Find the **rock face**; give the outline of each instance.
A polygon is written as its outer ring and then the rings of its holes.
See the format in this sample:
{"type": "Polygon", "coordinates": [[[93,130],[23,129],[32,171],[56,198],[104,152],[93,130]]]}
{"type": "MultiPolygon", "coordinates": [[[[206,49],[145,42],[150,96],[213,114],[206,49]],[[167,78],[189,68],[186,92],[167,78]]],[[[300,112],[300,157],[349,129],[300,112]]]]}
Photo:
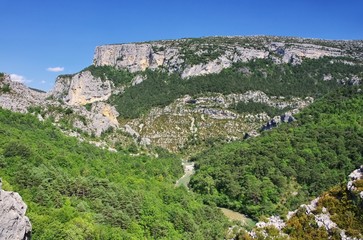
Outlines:
{"type": "MultiPolygon", "coordinates": [[[[55,100],[61,100],[70,108],[71,108],[74,114],[81,117],[73,121],[73,126],[96,136],[100,136],[101,133],[111,128],[118,128],[119,124],[117,118],[119,115],[114,106],[112,106],[106,102],[111,95],[113,87],[113,83],[108,80],[103,80],[92,75],[91,72],[87,70],[73,75],[58,77],[54,88],[48,95],[55,100]],[[91,104],[89,111],[83,106],[87,104],[91,104]]],[[[60,119],[63,117],[59,113],[55,119],[60,119]]],[[[52,102],[53,105],[59,105],[60,104],[52,102]]]]}
{"type": "Polygon", "coordinates": [[[46,93],[44,92],[34,90],[27,87],[23,84],[18,82],[11,81],[10,75],[5,74],[3,77],[0,77],[0,89],[7,89],[5,90],[0,90],[0,107],[14,111],[23,113],[27,112],[27,108],[35,105],[39,105],[43,103],[46,97],[46,93]]]}
{"type": "Polygon", "coordinates": [[[198,65],[187,66],[184,70],[181,75],[182,78],[186,78],[190,77],[210,74],[215,73],[220,73],[224,69],[230,67],[232,63],[239,62],[246,62],[255,59],[260,59],[267,58],[269,54],[268,51],[249,48],[237,47],[233,47],[235,48],[226,51],[216,59],[210,62],[206,63],[196,64],[198,65]]]}
{"type": "Polygon", "coordinates": [[[246,62],[255,59],[268,58],[272,59],[275,63],[283,63],[300,64],[303,58],[309,58],[314,59],[326,56],[337,57],[344,56],[363,57],[360,55],[356,56],[349,52],[348,49],[362,48],[363,44],[359,41],[354,42],[350,41],[335,41],[312,40],[305,44],[306,39],[292,38],[266,37],[227,37],[223,38],[213,37],[198,40],[185,39],[170,41],[162,41],[143,43],[138,43],[105,45],[96,47],[94,58],[94,66],[113,66],[122,69],[126,69],[132,72],[143,71],[147,69],[165,69],[169,72],[175,72],[180,74],[184,78],[221,72],[225,68],[229,67],[236,62],[246,62]],[[193,56],[202,59],[199,63],[193,63],[189,61],[190,57],[187,53],[188,50],[194,50],[193,56]]]}
{"type": "Polygon", "coordinates": [[[31,240],[31,232],[32,228],[31,224],[29,220],[25,215],[27,207],[25,203],[23,202],[21,197],[18,193],[5,191],[1,189],[1,178],[0,181],[0,239],[5,240],[31,240]]]}
{"type": "Polygon", "coordinates": [[[12,81],[9,75],[5,74],[0,79],[0,89],[6,89],[0,91],[0,107],[14,111],[24,113],[28,112],[29,107],[41,107],[44,113],[38,116],[39,120],[44,120],[44,117],[53,117],[56,123],[63,118],[69,113],[73,113],[73,126],[96,136],[100,136],[101,133],[111,128],[118,128],[119,124],[117,118],[119,115],[114,106],[104,102],[110,97],[112,86],[111,82],[106,80],[104,81],[98,78],[93,77],[89,71],[87,71],[71,76],[59,77],[53,90],[48,93],[32,90],[21,83],[12,81]],[[92,104],[91,109],[87,110],[83,105],[92,104]],[[64,111],[69,108],[68,113],[60,112],[60,108],[64,111]],[[53,109],[59,109],[56,111],[53,109]]]}
{"type": "Polygon", "coordinates": [[[349,180],[347,184],[347,189],[352,192],[358,192],[359,195],[362,200],[363,198],[363,189],[360,189],[355,186],[357,181],[359,180],[363,180],[363,165],[358,169],[357,169],[350,174],[349,176],[349,180]]]}
{"type": "Polygon", "coordinates": [[[61,99],[66,103],[70,105],[82,105],[99,101],[104,101],[108,99],[111,95],[112,83],[107,80],[102,80],[93,76],[90,71],[86,71],[75,74],[74,76],[58,77],[56,84],[50,95],[52,95],[56,98],[61,99]]]}
{"type": "Polygon", "coordinates": [[[111,45],[107,45],[96,47],[94,59],[94,66],[114,66],[120,68],[127,69],[132,72],[143,71],[147,69],[156,69],[162,66],[168,66],[169,69],[177,68],[183,61],[178,58],[179,54],[179,48],[168,47],[167,49],[158,52],[155,48],[164,47],[158,43],[149,44],[149,43],[142,44],[138,43],[130,43],[132,44],[111,45]]]}

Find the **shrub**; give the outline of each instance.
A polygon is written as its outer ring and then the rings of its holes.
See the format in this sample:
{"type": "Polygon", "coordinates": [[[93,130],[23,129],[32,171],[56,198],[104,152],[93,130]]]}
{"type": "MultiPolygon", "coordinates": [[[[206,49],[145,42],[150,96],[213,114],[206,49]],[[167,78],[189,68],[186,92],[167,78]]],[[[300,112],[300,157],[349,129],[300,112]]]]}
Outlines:
{"type": "Polygon", "coordinates": [[[5,84],[1,87],[0,92],[4,93],[8,93],[12,90],[11,89],[9,84],[5,84]]]}
{"type": "Polygon", "coordinates": [[[31,154],[31,150],[26,146],[19,142],[10,142],[5,146],[3,155],[5,156],[3,157],[14,157],[18,156],[24,158],[28,158],[31,154]]]}

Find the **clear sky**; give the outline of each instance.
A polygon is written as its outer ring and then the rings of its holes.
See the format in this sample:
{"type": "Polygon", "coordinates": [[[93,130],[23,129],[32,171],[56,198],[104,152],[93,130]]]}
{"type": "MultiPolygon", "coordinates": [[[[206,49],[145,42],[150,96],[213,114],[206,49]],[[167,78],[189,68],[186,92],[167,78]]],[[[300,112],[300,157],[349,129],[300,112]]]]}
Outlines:
{"type": "Polygon", "coordinates": [[[363,0],[357,0],[174,0],[128,0],[60,0],[0,0],[0,72],[5,72],[13,75],[14,79],[25,82],[26,85],[45,90],[49,90],[53,87],[56,76],[60,74],[75,73],[92,64],[94,50],[97,45],[141,41],[222,35],[272,35],[332,39],[363,39],[363,0]]]}

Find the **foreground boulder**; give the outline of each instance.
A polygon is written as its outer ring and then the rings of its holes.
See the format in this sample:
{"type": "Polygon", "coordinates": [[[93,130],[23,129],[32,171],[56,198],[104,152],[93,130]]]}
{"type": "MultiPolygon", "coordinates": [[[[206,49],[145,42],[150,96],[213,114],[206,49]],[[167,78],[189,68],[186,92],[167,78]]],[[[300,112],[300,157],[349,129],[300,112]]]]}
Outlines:
{"type": "Polygon", "coordinates": [[[27,207],[25,203],[23,202],[21,197],[18,193],[14,192],[5,191],[1,189],[1,178],[0,181],[0,239],[3,240],[31,240],[31,232],[32,228],[31,224],[29,220],[25,215],[27,207]]]}

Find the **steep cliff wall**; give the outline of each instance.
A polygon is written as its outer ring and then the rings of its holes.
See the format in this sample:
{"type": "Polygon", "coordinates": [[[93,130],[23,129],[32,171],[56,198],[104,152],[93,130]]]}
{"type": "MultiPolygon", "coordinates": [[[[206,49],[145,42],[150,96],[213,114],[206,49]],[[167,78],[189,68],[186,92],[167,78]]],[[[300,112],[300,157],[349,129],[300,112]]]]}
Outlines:
{"type": "Polygon", "coordinates": [[[104,101],[108,99],[111,95],[112,83],[107,80],[102,80],[99,78],[93,76],[90,71],[84,71],[71,76],[61,76],[57,78],[55,86],[50,93],[50,95],[58,99],[62,99],[66,103],[70,105],[83,105],[99,101],[104,101]]]}
{"type": "Polygon", "coordinates": [[[323,41],[315,41],[317,44],[307,43],[301,43],[302,39],[267,37],[240,37],[215,38],[208,38],[197,41],[193,39],[184,39],[172,41],[160,41],[156,42],[124,44],[106,45],[96,47],[94,58],[94,64],[97,66],[113,66],[122,69],[127,69],[132,72],[143,71],[147,69],[167,69],[167,71],[180,73],[183,78],[214,73],[218,73],[223,69],[229,67],[233,63],[241,61],[242,62],[260,58],[271,58],[277,63],[285,63],[300,64],[303,58],[309,58],[314,59],[326,56],[336,57],[343,56],[353,56],[348,50],[350,42],[341,41],[336,43],[330,42],[330,46],[323,41]],[[200,59],[200,62],[193,60],[200,59]],[[191,55],[190,51],[195,51],[191,55]]]}

